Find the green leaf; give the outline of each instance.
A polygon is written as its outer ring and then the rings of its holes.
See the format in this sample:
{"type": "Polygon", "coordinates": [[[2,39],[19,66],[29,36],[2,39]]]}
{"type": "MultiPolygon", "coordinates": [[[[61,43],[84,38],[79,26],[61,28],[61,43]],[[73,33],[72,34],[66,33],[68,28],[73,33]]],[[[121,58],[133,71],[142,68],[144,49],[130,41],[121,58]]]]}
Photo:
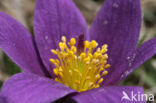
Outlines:
{"type": "Polygon", "coordinates": [[[143,82],[147,83],[149,86],[154,87],[156,86],[156,78],[155,80],[156,76],[156,71],[153,65],[152,64],[152,59],[148,60],[148,61],[144,63],[145,70],[143,71],[142,72],[142,78],[143,82]]]}
{"type": "Polygon", "coordinates": [[[3,56],[4,64],[6,68],[5,67],[5,72],[10,75],[11,75],[21,72],[21,70],[16,64],[12,62],[10,58],[5,54],[3,56]]]}
{"type": "Polygon", "coordinates": [[[1,88],[3,83],[4,82],[0,81],[0,90],[1,88]]]}

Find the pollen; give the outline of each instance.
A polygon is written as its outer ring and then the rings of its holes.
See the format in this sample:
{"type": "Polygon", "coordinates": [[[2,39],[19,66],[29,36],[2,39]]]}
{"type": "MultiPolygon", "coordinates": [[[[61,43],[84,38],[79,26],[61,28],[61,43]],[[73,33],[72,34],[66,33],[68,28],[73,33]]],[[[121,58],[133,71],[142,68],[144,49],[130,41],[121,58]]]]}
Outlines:
{"type": "Polygon", "coordinates": [[[75,38],[71,38],[71,39],[67,44],[67,40],[65,36],[63,36],[61,42],[59,42],[59,49],[54,50],[53,48],[51,51],[52,53],[58,57],[54,59],[53,58],[49,59],[50,61],[55,67],[53,70],[53,72],[55,75],[55,81],[62,83],[70,87],[79,92],[83,92],[91,89],[100,87],[100,84],[104,81],[104,77],[108,74],[108,71],[106,69],[110,67],[110,64],[107,64],[108,55],[107,54],[107,44],[105,44],[100,48],[96,48],[98,47],[98,43],[94,40],[90,41],[83,41],[84,43],[84,48],[82,52],[80,53],[77,52],[80,50],[77,50],[76,43],[77,45],[76,40],[75,38]]]}

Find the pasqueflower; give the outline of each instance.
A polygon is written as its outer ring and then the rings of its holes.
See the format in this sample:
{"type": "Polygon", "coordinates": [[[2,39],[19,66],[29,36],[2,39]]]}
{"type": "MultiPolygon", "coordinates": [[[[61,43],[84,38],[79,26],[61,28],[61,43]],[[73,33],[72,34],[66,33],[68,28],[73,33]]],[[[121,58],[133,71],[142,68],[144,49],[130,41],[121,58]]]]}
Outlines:
{"type": "Polygon", "coordinates": [[[4,13],[0,12],[0,47],[24,72],[15,75],[5,82],[2,88],[0,95],[2,103],[50,103],[60,99],[63,97],[69,98],[79,103],[121,103],[119,102],[131,103],[131,101],[126,100],[120,101],[123,95],[121,91],[125,91],[130,96],[131,91],[143,93],[142,88],[129,86],[117,86],[117,83],[126,77],[140,65],[156,53],[156,37],[146,42],[139,47],[136,47],[137,44],[141,26],[141,13],[140,0],[106,0],[100,10],[89,29],[88,29],[85,21],[79,10],[71,0],[37,0],[34,19],[34,35],[31,35],[21,24],[11,17],[4,13]]]}

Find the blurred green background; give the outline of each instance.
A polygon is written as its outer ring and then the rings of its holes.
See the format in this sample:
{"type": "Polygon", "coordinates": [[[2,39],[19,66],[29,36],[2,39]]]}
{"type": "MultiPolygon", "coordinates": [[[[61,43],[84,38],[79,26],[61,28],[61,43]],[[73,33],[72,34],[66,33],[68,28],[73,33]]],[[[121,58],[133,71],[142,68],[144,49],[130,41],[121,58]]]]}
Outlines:
{"type": "MultiPolygon", "coordinates": [[[[153,56],[151,59],[146,62],[141,66],[137,69],[123,81],[119,84],[122,85],[129,85],[140,86],[144,87],[146,93],[151,93],[156,95],[156,56],[153,56]]],[[[28,29],[32,32],[33,32],[33,15],[35,3],[35,0],[0,0],[0,11],[6,12],[7,13],[15,18],[19,21],[28,29]]],[[[140,40],[138,45],[140,45],[144,42],[153,37],[156,37],[156,0],[141,0],[143,17],[142,29],[141,31],[140,40]]],[[[82,12],[86,19],[88,24],[89,27],[96,14],[100,8],[104,0],[73,0],[82,12]]],[[[4,81],[5,81],[11,76],[16,73],[21,72],[21,71],[18,66],[16,66],[0,49],[0,86],[2,85],[4,81]]]]}

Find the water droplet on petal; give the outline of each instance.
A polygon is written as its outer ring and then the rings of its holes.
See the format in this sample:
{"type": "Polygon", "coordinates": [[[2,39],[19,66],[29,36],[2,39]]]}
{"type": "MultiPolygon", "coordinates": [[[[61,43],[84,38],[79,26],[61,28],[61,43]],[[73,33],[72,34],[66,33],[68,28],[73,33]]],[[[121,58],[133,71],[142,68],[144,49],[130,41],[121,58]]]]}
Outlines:
{"type": "Polygon", "coordinates": [[[113,7],[116,8],[120,7],[119,6],[117,3],[113,3],[113,7]]]}
{"type": "Polygon", "coordinates": [[[131,58],[128,56],[127,59],[128,60],[131,58]]]}
{"type": "Polygon", "coordinates": [[[134,60],[136,56],[136,54],[133,54],[133,58],[132,56],[133,60],[134,60]]]}
{"type": "Polygon", "coordinates": [[[45,36],[45,40],[48,40],[49,37],[47,36],[45,36]]]}
{"type": "Polygon", "coordinates": [[[129,75],[132,71],[133,70],[129,70],[125,71],[121,76],[121,79],[129,75]]]}
{"type": "Polygon", "coordinates": [[[104,22],[104,25],[107,25],[108,23],[108,21],[106,19],[104,22]]]}
{"type": "Polygon", "coordinates": [[[98,92],[102,92],[106,90],[104,89],[99,89],[98,92]]]}
{"type": "Polygon", "coordinates": [[[129,63],[129,67],[133,66],[132,65],[132,63],[129,63]]]}
{"type": "Polygon", "coordinates": [[[127,76],[130,72],[129,71],[125,71],[124,76],[127,76]]]}

